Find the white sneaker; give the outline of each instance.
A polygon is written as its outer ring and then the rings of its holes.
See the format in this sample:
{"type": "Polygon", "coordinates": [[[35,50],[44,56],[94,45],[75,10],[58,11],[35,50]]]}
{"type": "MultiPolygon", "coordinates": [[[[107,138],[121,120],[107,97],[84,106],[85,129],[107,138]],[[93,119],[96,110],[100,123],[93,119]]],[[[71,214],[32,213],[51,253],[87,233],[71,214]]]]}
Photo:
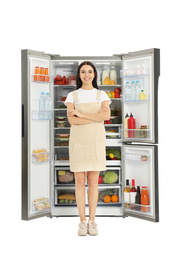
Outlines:
{"type": "Polygon", "coordinates": [[[89,235],[98,235],[98,231],[96,227],[97,225],[95,221],[88,220],[90,221],[88,221],[87,230],[89,235]]]}
{"type": "Polygon", "coordinates": [[[80,222],[78,231],[78,235],[81,236],[86,236],[87,234],[87,221],[86,220],[81,222],[80,222]]]}

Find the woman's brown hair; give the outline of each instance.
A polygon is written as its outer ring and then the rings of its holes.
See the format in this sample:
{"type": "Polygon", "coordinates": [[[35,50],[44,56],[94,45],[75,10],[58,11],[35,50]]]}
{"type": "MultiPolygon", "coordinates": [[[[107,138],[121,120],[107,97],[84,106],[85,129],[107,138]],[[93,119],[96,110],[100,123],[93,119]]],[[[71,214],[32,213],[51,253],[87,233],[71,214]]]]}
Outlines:
{"type": "Polygon", "coordinates": [[[80,70],[83,65],[89,65],[93,68],[95,75],[94,80],[93,78],[92,84],[94,88],[98,89],[97,80],[97,71],[94,65],[92,65],[94,64],[88,61],[85,61],[81,63],[78,68],[76,76],[76,89],[77,89],[81,88],[82,84],[82,82],[80,78],[80,70]]]}

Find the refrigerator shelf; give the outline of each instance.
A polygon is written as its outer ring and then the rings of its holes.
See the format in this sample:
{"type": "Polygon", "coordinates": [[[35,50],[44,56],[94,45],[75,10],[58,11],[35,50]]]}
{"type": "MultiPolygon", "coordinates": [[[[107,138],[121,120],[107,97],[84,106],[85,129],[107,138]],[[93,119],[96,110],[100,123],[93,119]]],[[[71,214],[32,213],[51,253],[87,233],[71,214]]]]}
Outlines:
{"type": "Polygon", "coordinates": [[[98,85],[98,87],[122,87],[122,85],[118,84],[114,85],[98,85]]]}
{"type": "Polygon", "coordinates": [[[33,74],[32,77],[32,82],[46,84],[51,83],[53,79],[53,77],[48,75],[38,74],[33,74]]]}
{"type": "Polygon", "coordinates": [[[123,201],[123,203],[124,209],[129,211],[141,213],[149,214],[151,210],[151,205],[145,205],[133,203],[131,203],[123,201]],[[129,206],[125,206],[125,204],[127,205],[129,206]],[[142,209],[140,208],[143,207],[142,209]]]}
{"type": "Polygon", "coordinates": [[[131,140],[136,139],[140,139],[145,140],[143,139],[148,139],[151,133],[151,129],[144,129],[138,128],[136,129],[121,129],[122,133],[123,140],[124,139],[129,139],[131,140]],[[129,137],[129,133],[131,136],[134,135],[132,136],[134,137],[129,137]]]}
{"type": "Polygon", "coordinates": [[[52,85],[55,87],[61,87],[72,88],[77,86],[75,85],[52,85]]]}
{"type": "Polygon", "coordinates": [[[52,120],[53,118],[53,111],[47,111],[43,110],[45,111],[39,110],[32,110],[32,120],[52,120]]]}
{"type": "Polygon", "coordinates": [[[150,69],[142,69],[144,70],[136,69],[127,69],[123,70],[120,70],[120,77],[123,78],[136,77],[140,77],[149,76],[150,74],[150,69]]]}
{"type": "Polygon", "coordinates": [[[32,153],[32,163],[42,163],[49,162],[53,160],[53,154],[50,152],[43,152],[39,153],[32,153]]]}
{"type": "Polygon", "coordinates": [[[106,160],[106,166],[121,166],[121,160],[106,160]]]}

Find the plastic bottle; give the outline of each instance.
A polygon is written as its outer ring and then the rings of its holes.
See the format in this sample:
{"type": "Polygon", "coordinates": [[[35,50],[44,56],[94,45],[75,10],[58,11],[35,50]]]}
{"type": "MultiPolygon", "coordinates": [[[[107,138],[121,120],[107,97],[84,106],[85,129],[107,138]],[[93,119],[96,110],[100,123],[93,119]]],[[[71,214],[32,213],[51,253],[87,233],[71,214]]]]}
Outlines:
{"type": "Polygon", "coordinates": [[[139,99],[141,100],[145,100],[146,99],[146,95],[145,95],[143,90],[141,90],[141,93],[139,95],[139,99]]]}
{"type": "Polygon", "coordinates": [[[136,80],[136,92],[135,99],[138,100],[139,100],[139,96],[141,92],[141,86],[139,80],[136,80]]]}
{"type": "Polygon", "coordinates": [[[39,99],[39,119],[45,119],[45,93],[43,92],[42,91],[39,99]]]}
{"type": "MultiPolygon", "coordinates": [[[[149,199],[147,186],[142,186],[141,193],[142,191],[141,196],[141,205],[145,205],[143,206],[148,205],[149,205],[149,199]]],[[[141,206],[141,211],[145,212],[149,211],[149,207],[145,207],[141,206]]]]}
{"type": "Polygon", "coordinates": [[[111,67],[110,76],[110,80],[116,81],[115,82],[116,86],[117,84],[117,74],[115,68],[115,66],[113,66],[111,67]]]}
{"type": "Polygon", "coordinates": [[[129,81],[126,81],[125,86],[125,101],[129,101],[131,97],[131,90],[129,81]]]}
{"type": "Polygon", "coordinates": [[[130,99],[133,100],[135,100],[136,92],[136,90],[135,81],[131,81],[131,87],[130,85],[131,91],[131,95],[130,99]]]}
{"type": "Polygon", "coordinates": [[[51,113],[52,105],[51,98],[49,96],[49,92],[46,93],[45,104],[45,119],[51,119],[51,113]]]}
{"type": "MultiPolygon", "coordinates": [[[[131,112],[130,117],[128,120],[128,129],[135,129],[136,127],[135,122],[135,118],[134,120],[133,116],[131,112]]],[[[128,137],[130,138],[134,138],[134,131],[130,130],[128,130],[128,137]]]]}
{"type": "MultiPolygon", "coordinates": [[[[129,117],[127,112],[124,120],[124,124],[123,122],[124,126],[124,129],[128,129],[128,121],[129,117]]],[[[124,137],[128,137],[128,130],[124,130],[124,137]]]]}

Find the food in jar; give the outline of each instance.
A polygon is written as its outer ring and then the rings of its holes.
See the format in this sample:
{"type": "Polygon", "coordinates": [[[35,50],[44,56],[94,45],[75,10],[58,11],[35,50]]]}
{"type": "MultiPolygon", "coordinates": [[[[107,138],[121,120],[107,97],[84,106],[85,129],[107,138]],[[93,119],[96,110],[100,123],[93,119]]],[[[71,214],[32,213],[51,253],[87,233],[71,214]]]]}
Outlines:
{"type": "Polygon", "coordinates": [[[59,121],[64,121],[65,122],[66,121],[66,117],[56,116],[58,122],[59,121]]]}
{"type": "Polygon", "coordinates": [[[40,210],[38,211],[43,210],[49,208],[50,208],[50,206],[47,199],[44,197],[42,198],[33,200],[35,206],[37,210],[40,210]]]}
{"type": "Polygon", "coordinates": [[[146,155],[141,155],[141,161],[147,161],[148,159],[146,155]]]}

